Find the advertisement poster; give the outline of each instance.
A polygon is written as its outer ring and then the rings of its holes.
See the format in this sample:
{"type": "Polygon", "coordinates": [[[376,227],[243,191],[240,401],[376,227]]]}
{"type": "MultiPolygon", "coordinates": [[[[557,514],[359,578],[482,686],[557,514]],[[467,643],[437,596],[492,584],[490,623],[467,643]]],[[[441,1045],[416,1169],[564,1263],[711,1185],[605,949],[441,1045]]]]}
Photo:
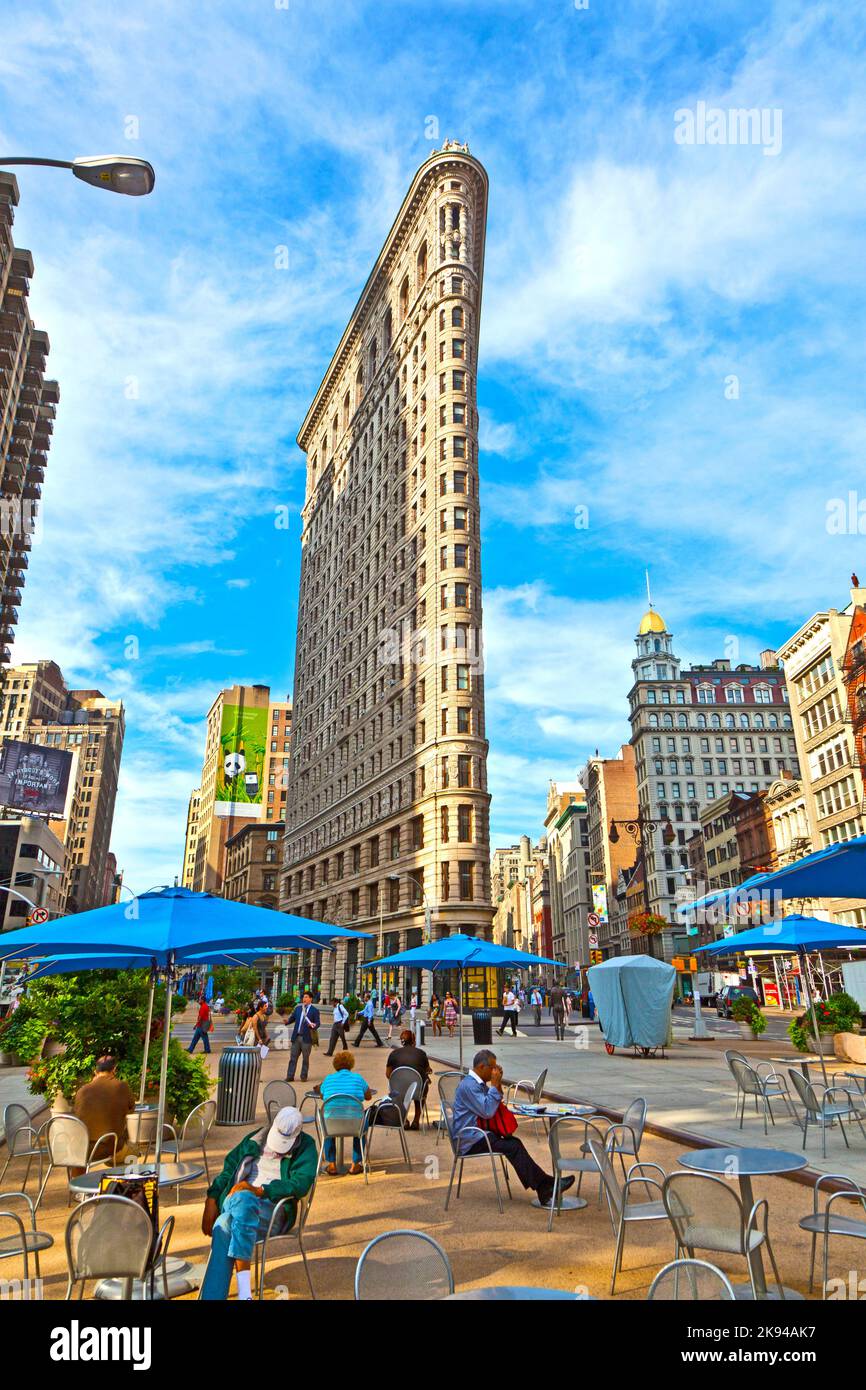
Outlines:
{"type": "Polygon", "coordinates": [[[252,818],[260,817],[263,794],[262,784],[268,726],[268,706],[243,707],[237,704],[227,704],[223,706],[220,740],[220,755],[217,771],[215,794],[215,814],[224,817],[236,815],[252,818]]]}
{"type": "Polygon", "coordinates": [[[606,884],[602,881],[592,883],[592,899],[593,911],[603,923],[608,921],[607,892],[606,884]]]}
{"type": "Polygon", "coordinates": [[[5,743],[0,750],[0,805],[26,813],[62,818],[64,814],[73,755],[67,750],[12,740],[5,743]]]}

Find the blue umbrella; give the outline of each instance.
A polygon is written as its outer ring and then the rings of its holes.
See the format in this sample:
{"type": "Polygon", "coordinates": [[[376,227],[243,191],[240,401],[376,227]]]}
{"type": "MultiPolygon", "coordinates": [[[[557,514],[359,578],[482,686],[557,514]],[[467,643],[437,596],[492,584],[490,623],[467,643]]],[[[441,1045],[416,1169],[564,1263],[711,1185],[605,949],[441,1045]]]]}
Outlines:
{"type": "MultiPolygon", "coordinates": [[[[466,967],[518,968],[536,964],[552,965],[560,970],[560,963],[552,959],[497,945],[479,938],[457,933],[415,948],[370,962],[369,966],[407,966],[432,971],[455,968],[459,973],[459,1000],[461,1021],[463,1009],[463,972],[466,967]]],[[[462,1025],[459,1031],[459,1065],[463,1067],[462,1025]]]]}
{"type": "Polygon", "coordinates": [[[781,869],[755,876],[748,881],[766,896],[772,891],[784,898],[861,898],[866,896],[866,834],[829,847],[806,856],[781,869]]]}
{"type": "Polygon", "coordinates": [[[126,958],[137,955],[146,959],[154,972],[162,968],[166,973],[166,994],[155,1161],[158,1166],[161,1154],[171,1016],[171,1000],[178,963],[209,960],[222,949],[234,953],[240,948],[255,949],[258,954],[283,953],[294,948],[325,949],[335,937],[357,938],[366,934],[177,887],[148,891],[127,903],[120,903],[4,934],[0,947],[0,959],[48,956],[67,959],[67,973],[74,973],[74,957],[96,953],[126,958]]]}
{"type": "MultiPolygon", "coordinates": [[[[866,948],[866,933],[863,929],[841,926],[813,917],[793,914],[756,928],[744,931],[702,947],[695,948],[694,954],[702,953],[713,956],[729,955],[742,951],[751,954],[763,951],[771,954],[798,955],[807,1004],[811,1014],[815,1039],[819,1038],[816,1010],[809,986],[805,958],[807,953],[836,948],[841,949],[866,948]]],[[[819,1052],[822,1071],[826,1085],[827,1075],[823,1057],[819,1052]]]]}
{"type": "Polygon", "coordinates": [[[209,969],[205,989],[205,997],[209,1004],[212,999],[214,991],[214,979],[212,974],[209,969]]]}

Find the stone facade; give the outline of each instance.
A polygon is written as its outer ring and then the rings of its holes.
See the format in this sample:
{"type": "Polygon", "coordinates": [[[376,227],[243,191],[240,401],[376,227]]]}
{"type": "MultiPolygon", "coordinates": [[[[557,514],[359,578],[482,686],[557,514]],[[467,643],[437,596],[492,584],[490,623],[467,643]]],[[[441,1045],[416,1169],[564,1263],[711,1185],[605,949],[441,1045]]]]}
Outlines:
{"type": "Polygon", "coordinates": [[[634,751],[631,745],[623,745],[616,758],[591,757],[579,776],[585,791],[587,807],[591,887],[597,885],[605,889],[607,920],[603,918],[597,930],[598,946],[605,958],[631,953],[631,942],[624,916],[615,909],[619,872],[632,870],[636,857],[636,842],[623,830],[615,842],[610,842],[609,831],[611,821],[632,820],[637,816],[638,806],[634,751]]]}
{"type": "MultiPolygon", "coordinates": [[[[448,144],[420,166],[297,437],[307,461],[294,693],[294,731],[280,902],[283,910],[376,933],[365,954],[374,956],[380,936],[396,949],[454,931],[489,935],[491,918],[483,674],[476,379],[487,198],[487,174],[464,147],[448,144]]],[[[356,981],[365,955],[342,945],[329,981],[338,991],[356,981]]],[[[302,955],[297,977],[315,978],[315,963],[302,955]]]]}

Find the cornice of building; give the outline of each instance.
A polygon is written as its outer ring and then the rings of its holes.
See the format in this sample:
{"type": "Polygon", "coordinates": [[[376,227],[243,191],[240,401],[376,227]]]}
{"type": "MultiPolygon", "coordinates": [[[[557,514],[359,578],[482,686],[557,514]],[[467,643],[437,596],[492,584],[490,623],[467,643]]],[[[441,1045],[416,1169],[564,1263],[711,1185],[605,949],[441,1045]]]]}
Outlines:
{"type": "MultiPolygon", "coordinates": [[[[483,274],[488,178],[484,166],[464,149],[456,147],[433,152],[419,167],[369,276],[297,435],[298,446],[306,452],[310,436],[317,426],[334,381],[340,376],[364,329],[370,307],[375,302],[396,256],[399,252],[418,206],[428,192],[428,186],[438,171],[452,167],[472,170],[478,177],[484,204],[476,223],[478,239],[475,256],[479,304],[483,274]]],[[[429,275],[436,275],[435,266],[429,275]]]]}

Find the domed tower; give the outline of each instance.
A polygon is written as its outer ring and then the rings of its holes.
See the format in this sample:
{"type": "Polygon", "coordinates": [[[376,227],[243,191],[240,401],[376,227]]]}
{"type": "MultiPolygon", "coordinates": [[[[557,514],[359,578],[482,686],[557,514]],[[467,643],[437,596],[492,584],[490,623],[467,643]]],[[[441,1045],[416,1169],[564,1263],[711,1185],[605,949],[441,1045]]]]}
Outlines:
{"type": "Polygon", "coordinates": [[[635,640],[637,653],[632,663],[635,680],[677,680],[680,676],[680,663],[672,648],[672,637],[663,618],[651,604],[642,617],[635,640]]]}

